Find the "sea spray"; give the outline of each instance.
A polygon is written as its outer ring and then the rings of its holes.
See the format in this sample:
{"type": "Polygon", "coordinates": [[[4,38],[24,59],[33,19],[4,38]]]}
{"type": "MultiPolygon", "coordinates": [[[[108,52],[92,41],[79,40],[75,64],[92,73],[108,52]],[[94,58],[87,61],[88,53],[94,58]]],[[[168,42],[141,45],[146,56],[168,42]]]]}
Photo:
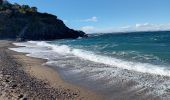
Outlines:
{"type": "Polygon", "coordinates": [[[66,45],[49,44],[49,43],[43,41],[39,42],[28,41],[30,42],[28,43],[34,43],[38,46],[47,46],[45,47],[50,48],[54,51],[62,55],[64,55],[68,54],[76,56],[81,58],[87,60],[93,61],[97,63],[101,63],[113,66],[113,67],[124,68],[122,69],[132,70],[145,73],[148,73],[160,75],[170,76],[170,71],[165,68],[168,66],[155,65],[147,63],[134,62],[122,60],[120,59],[118,59],[111,57],[99,55],[96,55],[96,54],[92,52],[79,49],[75,49],[70,47],[66,45]]]}
{"type": "MultiPolygon", "coordinates": [[[[170,81],[169,75],[170,77],[169,51],[169,35],[165,34],[158,34],[154,37],[155,34],[150,35],[152,36],[135,34],[126,36],[124,35],[119,35],[105,34],[103,35],[98,35],[90,37],[86,39],[70,40],[43,41],[32,41],[21,43],[17,43],[14,45],[25,46],[27,47],[12,48],[14,51],[29,53],[29,56],[41,58],[48,59],[47,65],[57,69],[63,79],[76,84],[91,88],[97,91],[104,92],[113,91],[115,84],[118,89],[122,89],[128,83],[128,91],[142,89],[147,89],[149,94],[153,94],[159,96],[168,97],[168,89],[170,89],[170,81]]],[[[126,91],[125,89],[120,91],[126,91]]]]}

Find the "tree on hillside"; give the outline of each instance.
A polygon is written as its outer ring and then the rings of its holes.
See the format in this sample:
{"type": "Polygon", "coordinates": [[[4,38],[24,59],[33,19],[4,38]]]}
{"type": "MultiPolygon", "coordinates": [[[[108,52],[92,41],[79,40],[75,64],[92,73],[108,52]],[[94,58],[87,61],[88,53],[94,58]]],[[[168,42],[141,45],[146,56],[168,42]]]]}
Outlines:
{"type": "Polygon", "coordinates": [[[10,8],[11,8],[11,4],[6,0],[0,0],[0,10],[6,10],[10,8]]]}
{"type": "Polygon", "coordinates": [[[15,3],[14,3],[12,7],[14,9],[20,9],[21,7],[19,4],[15,3]]]}
{"type": "Polygon", "coordinates": [[[31,7],[29,11],[32,12],[37,12],[37,8],[35,7],[31,7]]]}

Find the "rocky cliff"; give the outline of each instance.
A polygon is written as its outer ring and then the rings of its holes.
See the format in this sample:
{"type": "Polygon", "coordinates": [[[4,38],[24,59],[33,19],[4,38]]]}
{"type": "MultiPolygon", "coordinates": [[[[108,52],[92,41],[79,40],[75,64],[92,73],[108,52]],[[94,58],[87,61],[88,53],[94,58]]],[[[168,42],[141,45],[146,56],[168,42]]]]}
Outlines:
{"type": "Polygon", "coordinates": [[[11,4],[7,3],[9,4],[1,5],[0,6],[0,38],[3,39],[7,39],[26,40],[51,40],[55,39],[72,38],[85,37],[87,36],[84,32],[80,31],[76,31],[67,27],[63,22],[63,21],[57,18],[58,17],[50,14],[37,12],[37,11],[36,7],[30,7],[26,5],[11,4]]]}

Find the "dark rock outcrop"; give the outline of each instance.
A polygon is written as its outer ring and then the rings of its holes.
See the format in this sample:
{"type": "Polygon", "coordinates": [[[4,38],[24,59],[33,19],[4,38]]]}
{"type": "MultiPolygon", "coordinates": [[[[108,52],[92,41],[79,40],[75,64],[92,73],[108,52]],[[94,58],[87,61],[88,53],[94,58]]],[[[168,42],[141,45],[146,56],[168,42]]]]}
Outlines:
{"type": "Polygon", "coordinates": [[[63,21],[57,18],[58,17],[47,13],[43,13],[37,12],[37,11],[36,7],[30,7],[26,5],[23,5],[21,6],[17,4],[7,4],[5,5],[0,5],[0,38],[3,39],[15,39],[20,41],[21,40],[51,40],[55,39],[72,38],[85,37],[87,36],[84,32],[80,31],[76,31],[67,27],[63,22],[63,21]]]}

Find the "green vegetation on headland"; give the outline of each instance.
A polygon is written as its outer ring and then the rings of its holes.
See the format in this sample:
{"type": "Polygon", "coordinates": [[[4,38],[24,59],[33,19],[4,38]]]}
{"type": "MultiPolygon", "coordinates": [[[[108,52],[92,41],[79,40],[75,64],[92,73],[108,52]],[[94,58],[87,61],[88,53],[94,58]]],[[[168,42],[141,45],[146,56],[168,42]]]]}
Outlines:
{"type": "Polygon", "coordinates": [[[57,18],[57,16],[50,14],[46,13],[42,13],[38,12],[36,7],[30,7],[27,5],[11,4],[9,3],[5,0],[0,0],[0,38],[3,39],[15,39],[20,41],[27,40],[51,40],[55,39],[72,38],[85,37],[87,36],[84,32],[80,31],[76,31],[67,27],[63,22],[63,21],[57,18]]]}

